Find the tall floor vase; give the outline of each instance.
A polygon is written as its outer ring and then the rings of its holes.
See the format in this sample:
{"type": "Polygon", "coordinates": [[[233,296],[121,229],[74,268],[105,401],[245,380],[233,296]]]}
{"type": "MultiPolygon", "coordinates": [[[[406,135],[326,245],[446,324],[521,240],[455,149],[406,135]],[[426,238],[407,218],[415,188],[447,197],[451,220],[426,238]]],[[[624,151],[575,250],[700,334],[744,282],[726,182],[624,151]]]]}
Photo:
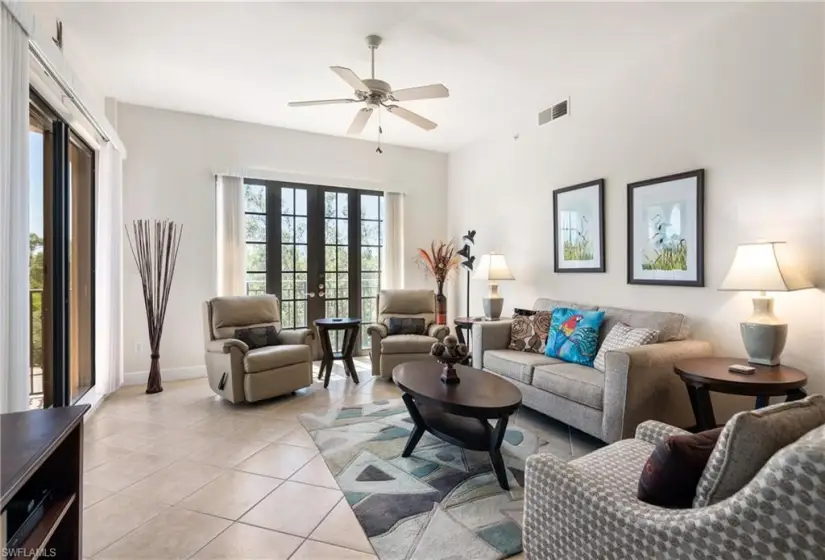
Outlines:
{"type": "Polygon", "coordinates": [[[145,220],[134,220],[131,233],[126,226],[127,237],[141,280],[151,353],[150,367],[146,390],[149,394],[163,391],[159,361],[160,357],[159,352],[163,329],[182,231],[182,227],[171,221],[145,220]]]}
{"type": "Polygon", "coordinates": [[[447,299],[443,292],[444,284],[442,282],[437,283],[436,308],[436,323],[439,325],[447,325],[447,299]]]}

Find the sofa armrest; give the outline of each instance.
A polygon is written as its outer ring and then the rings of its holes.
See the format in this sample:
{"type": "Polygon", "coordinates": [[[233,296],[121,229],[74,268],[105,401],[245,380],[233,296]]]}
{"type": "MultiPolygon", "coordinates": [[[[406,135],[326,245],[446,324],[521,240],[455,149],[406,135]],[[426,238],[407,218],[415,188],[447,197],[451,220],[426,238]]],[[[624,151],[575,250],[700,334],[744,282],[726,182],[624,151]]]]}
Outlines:
{"type": "Polygon", "coordinates": [[[206,347],[206,351],[210,353],[229,354],[232,348],[236,348],[245,354],[249,349],[247,344],[237,339],[218,339],[207,342],[206,347]]]}
{"type": "Polygon", "coordinates": [[[445,337],[449,335],[450,331],[449,327],[445,325],[430,324],[427,330],[427,335],[435,338],[439,341],[443,341],[445,337]]]}
{"type": "Polygon", "coordinates": [[[293,345],[310,345],[314,335],[312,331],[306,327],[302,329],[288,330],[281,330],[277,337],[282,344],[293,345]]]}
{"type": "MultiPolygon", "coordinates": [[[[808,500],[805,506],[809,514],[801,524],[782,524],[776,513],[784,503],[800,503],[797,485],[776,485],[781,469],[764,468],[749,484],[731,498],[708,507],[681,509],[667,509],[642,502],[619,485],[612,485],[606,473],[595,474],[548,454],[538,454],[527,458],[525,472],[523,541],[525,557],[531,559],[606,558],[678,558],[688,550],[693,557],[717,557],[721,549],[731,557],[749,557],[756,541],[761,541],[767,550],[782,549],[797,538],[806,543],[822,516],[814,512],[816,500],[808,500]],[[753,527],[780,525],[788,531],[754,531],[753,527]],[[742,523],[742,511],[749,512],[748,523],[742,523]],[[705,534],[715,535],[715,539],[703,538],[705,534]],[[731,528],[722,532],[717,527],[731,528]]],[[[620,449],[614,456],[618,469],[623,460],[620,449]]],[[[792,472],[799,467],[791,467],[791,460],[799,457],[789,457],[786,464],[792,472]]],[[[778,467],[784,466],[775,456],[771,461],[778,467]]],[[[825,472],[825,466],[816,465],[817,474],[825,472]]],[[[609,447],[597,452],[608,453],[609,447]]],[[[815,554],[803,556],[814,559],[815,554]]]]}
{"type": "Polygon", "coordinates": [[[674,426],[653,420],[649,420],[643,422],[637,426],[635,433],[635,438],[645,441],[654,445],[658,445],[662,441],[671,436],[678,435],[689,435],[690,432],[674,426]]]}
{"type": "Polygon", "coordinates": [[[509,347],[511,332],[511,320],[503,320],[501,321],[479,322],[473,323],[472,328],[472,363],[474,368],[483,369],[483,355],[486,350],[501,349],[505,349],[509,347]]]}
{"type": "Polygon", "coordinates": [[[688,358],[710,356],[713,348],[709,342],[696,340],[679,341],[660,343],[606,352],[605,357],[605,375],[602,440],[609,442],[633,436],[637,425],[646,420],[656,420],[675,426],[693,425],[694,421],[688,396],[680,379],[673,371],[674,362],[688,358]]]}

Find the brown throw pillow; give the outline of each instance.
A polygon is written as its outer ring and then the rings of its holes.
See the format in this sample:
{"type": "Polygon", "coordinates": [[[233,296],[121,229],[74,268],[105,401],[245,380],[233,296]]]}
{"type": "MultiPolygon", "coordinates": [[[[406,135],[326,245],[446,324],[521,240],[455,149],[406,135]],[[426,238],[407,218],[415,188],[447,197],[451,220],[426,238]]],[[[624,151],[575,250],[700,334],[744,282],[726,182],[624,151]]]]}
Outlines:
{"type": "Polygon", "coordinates": [[[544,352],[550,326],[551,313],[548,311],[538,311],[531,315],[514,315],[511,325],[511,340],[508,349],[529,352],[540,353],[544,352]]]}
{"type": "Polygon", "coordinates": [[[696,434],[670,436],[658,444],[645,464],[639,481],[638,496],[640,500],[650,504],[668,508],[691,508],[698,483],[723,428],[719,427],[696,434]]]}

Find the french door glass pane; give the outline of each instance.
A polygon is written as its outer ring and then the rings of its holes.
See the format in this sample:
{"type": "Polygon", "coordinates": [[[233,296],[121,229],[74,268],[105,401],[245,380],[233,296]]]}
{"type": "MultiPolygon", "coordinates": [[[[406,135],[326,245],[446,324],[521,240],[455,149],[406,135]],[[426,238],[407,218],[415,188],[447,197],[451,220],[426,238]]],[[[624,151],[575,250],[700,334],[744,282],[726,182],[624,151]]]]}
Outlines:
{"type": "Polygon", "coordinates": [[[280,276],[282,277],[281,292],[282,293],[281,298],[284,301],[291,300],[295,299],[295,287],[294,274],[290,273],[285,273],[280,276]]]}
{"type": "Polygon", "coordinates": [[[295,300],[302,300],[307,298],[307,273],[296,273],[295,276],[295,300]]]}
{"type": "Polygon", "coordinates": [[[361,219],[378,220],[379,216],[378,201],[379,197],[377,196],[361,195],[361,219]]]}
{"type": "Polygon", "coordinates": [[[281,241],[284,243],[293,243],[295,242],[293,218],[292,216],[282,216],[281,221],[281,241]]]}
{"type": "Polygon", "coordinates": [[[308,249],[307,245],[295,245],[295,271],[308,271],[308,249]]]}
{"type": "Polygon", "coordinates": [[[284,244],[281,248],[282,257],[281,262],[281,266],[283,271],[293,271],[294,269],[295,245],[288,245],[284,244]]]}
{"type": "Polygon", "coordinates": [[[246,184],[244,190],[244,208],[245,212],[266,213],[266,187],[262,185],[258,185],[246,184]]]}
{"type": "Polygon", "coordinates": [[[361,335],[361,342],[362,348],[368,348],[370,343],[366,331],[366,327],[377,320],[377,298],[380,287],[382,237],[384,197],[379,195],[360,194],[360,257],[359,264],[361,292],[361,303],[360,310],[362,322],[361,335]]]}
{"type": "MultiPolygon", "coordinates": [[[[301,243],[305,244],[308,242],[307,219],[306,217],[295,217],[295,243],[301,243]]],[[[297,192],[303,192],[302,190],[297,192]]]]}
{"type": "Polygon", "coordinates": [[[379,253],[380,251],[378,247],[361,247],[361,269],[367,271],[379,271],[379,253]]]}
{"type": "Polygon", "coordinates": [[[246,273],[246,295],[260,295],[266,293],[266,273],[246,273]]]}
{"type": "Polygon", "coordinates": [[[361,223],[361,241],[362,245],[373,245],[378,246],[380,245],[379,232],[380,222],[376,221],[369,221],[363,220],[361,223]]]}
{"type": "Polygon", "coordinates": [[[262,215],[248,214],[245,217],[245,221],[246,241],[266,242],[266,217],[262,215]]]}
{"type": "Polygon", "coordinates": [[[282,215],[294,215],[294,189],[285,187],[281,189],[281,211],[282,215]]]}
{"type": "Polygon", "coordinates": [[[266,245],[262,243],[246,243],[246,270],[252,272],[266,272],[266,245]]]}
{"type": "Polygon", "coordinates": [[[32,118],[30,123],[29,144],[29,180],[30,192],[29,199],[30,249],[29,270],[30,280],[29,299],[30,321],[29,408],[44,408],[44,370],[48,369],[47,346],[46,328],[49,317],[44,296],[48,288],[45,266],[46,244],[46,236],[44,220],[46,212],[45,198],[47,194],[44,175],[50,160],[46,143],[47,132],[41,123],[32,118]]]}
{"type": "Polygon", "coordinates": [[[79,140],[73,137],[69,147],[69,225],[69,355],[70,362],[69,377],[70,402],[76,402],[93,384],[93,314],[94,228],[95,219],[94,206],[94,152],[79,140]]]}
{"type": "Polygon", "coordinates": [[[307,203],[307,189],[295,189],[295,214],[299,216],[308,216],[307,203]]]}

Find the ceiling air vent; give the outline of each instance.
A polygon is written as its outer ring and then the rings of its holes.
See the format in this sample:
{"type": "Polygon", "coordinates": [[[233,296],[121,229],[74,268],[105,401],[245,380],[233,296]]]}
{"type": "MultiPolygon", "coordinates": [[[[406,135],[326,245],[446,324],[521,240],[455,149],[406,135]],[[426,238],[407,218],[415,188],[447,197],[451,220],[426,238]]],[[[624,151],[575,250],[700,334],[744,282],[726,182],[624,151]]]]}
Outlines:
{"type": "Polygon", "coordinates": [[[540,126],[560,118],[569,114],[569,99],[562,101],[539,113],[538,118],[539,124],[540,126]]]}

